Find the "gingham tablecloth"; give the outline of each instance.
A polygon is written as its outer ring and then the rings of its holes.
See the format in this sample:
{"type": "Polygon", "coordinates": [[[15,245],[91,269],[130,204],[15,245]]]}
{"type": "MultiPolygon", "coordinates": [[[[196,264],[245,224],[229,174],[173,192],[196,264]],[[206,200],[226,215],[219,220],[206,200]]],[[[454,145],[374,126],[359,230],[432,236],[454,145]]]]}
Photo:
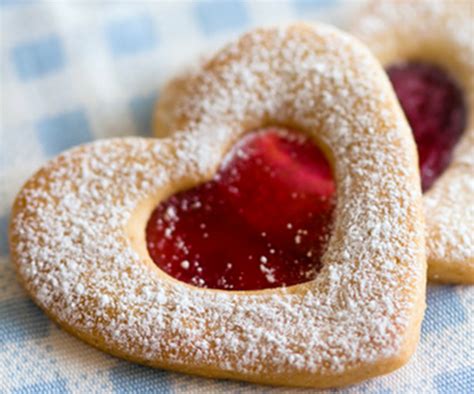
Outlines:
{"type": "MultiPolygon", "coordinates": [[[[253,25],[275,23],[301,18],[343,24],[354,4],[328,0],[263,2],[227,1],[202,2],[118,1],[110,2],[88,1],[28,1],[0,0],[1,55],[0,216],[0,391],[19,393],[54,392],[198,392],[236,392],[287,391],[243,383],[210,380],[147,368],[119,360],[98,351],[65,333],[50,321],[28,298],[17,282],[8,254],[7,227],[11,203],[21,184],[46,160],[72,146],[99,138],[132,135],[150,135],[150,121],[153,103],[165,79],[201,52],[215,46],[253,25]]],[[[423,325],[421,342],[411,362],[396,373],[344,390],[353,393],[474,393],[474,287],[430,286],[428,293],[428,308],[423,325]]]]}

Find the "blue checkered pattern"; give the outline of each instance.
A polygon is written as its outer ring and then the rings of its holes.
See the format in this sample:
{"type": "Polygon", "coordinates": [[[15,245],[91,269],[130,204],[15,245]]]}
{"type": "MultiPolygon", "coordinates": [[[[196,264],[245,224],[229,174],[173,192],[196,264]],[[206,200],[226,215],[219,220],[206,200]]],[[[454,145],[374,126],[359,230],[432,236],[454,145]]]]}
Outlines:
{"type": "Polygon", "coordinates": [[[11,60],[19,78],[25,82],[51,75],[60,71],[65,66],[65,58],[62,47],[61,41],[57,35],[48,35],[48,36],[18,44],[13,47],[11,51],[11,60]]]}
{"type": "MultiPolygon", "coordinates": [[[[238,0],[190,1],[164,2],[148,0],[136,2],[59,2],[35,0],[0,0],[1,54],[0,215],[0,392],[15,393],[83,393],[96,392],[135,393],[146,392],[165,393],[187,391],[200,393],[282,391],[244,383],[210,380],[134,365],[102,353],[68,335],[52,323],[27,297],[17,282],[8,254],[7,231],[11,203],[22,183],[47,159],[68,148],[97,138],[130,135],[150,136],[152,108],[163,82],[183,64],[197,54],[254,25],[282,22],[297,18],[317,19],[337,23],[342,15],[349,12],[354,2],[326,0],[286,0],[270,2],[238,0]]],[[[474,393],[474,288],[430,285],[427,301],[428,306],[417,353],[409,365],[390,375],[343,390],[349,393],[474,393]]]]}
{"type": "Polygon", "coordinates": [[[116,56],[132,56],[142,52],[153,50],[157,46],[158,42],[156,28],[153,18],[145,14],[139,14],[111,21],[106,24],[105,29],[105,36],[112,54],[116,56]]]}
{"type": "Polygon", "coordinates": [[[249,21],[248,13],[243,1],[235,0],[217,2],[215,1],[202,1],[194,3],[194,11],[201,30],[207,35],[211,35],[223,31],[232,31],[246,25],[249,21]]]}
{"type": "Polygon", "coordinates": [[[39,119],[35,126],[37,131],[38,138],[45,154],[49,156],[57,154],[76,145],[88,142],[92,140],[92,136],[86,115],[83,110],[75,110],[71,111],[66,111],[59,114],[39,119]]]}

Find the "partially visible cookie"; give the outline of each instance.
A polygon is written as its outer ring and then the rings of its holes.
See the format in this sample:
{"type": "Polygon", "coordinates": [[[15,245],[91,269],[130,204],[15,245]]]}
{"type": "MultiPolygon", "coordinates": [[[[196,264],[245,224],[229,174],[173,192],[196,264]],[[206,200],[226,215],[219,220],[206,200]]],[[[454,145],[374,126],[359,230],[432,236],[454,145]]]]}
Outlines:
{"type": "MultiPolygon", "coordinates": [[[[450,1],[437,1],[420,0],[416,1],[371,1],[355,20],[351,32],[366,44],[387,69],[414,131],[415,137],[419,142],[419,150],[422,175],[426,145],[432,144],[436,136],[420,135],[430,131],[430,123],[438,116],[443,129],[439,137],[441,149],[452,143],[445,135],[454,132],[457,143],[452,152],[442,152],[450,162],[442,174],[425,193],[424,197],[427,232],[428,275],[430,280],[444,282],[474,284],[474,278],[474,9],[473,2],[468,0],[450,1]],[[443,114],[447,107],[459,100],[454,92],[443,92],[436,80],[443,71],[459,89],[463,97],[462,107],[443,114]],[[425,68],[424,75],[407,80],[398,82],[394,73],[410,74],[410,68],[425,68]],[[424,84],[434,86],[433,92],[422,93],[417,85],[424,84]],[[463,130],[460,138],[457,130],[450,131],[456,121],[463,130]]],[[[435,160],[444,161],[443,155],[438,155],[435,160]]]]}

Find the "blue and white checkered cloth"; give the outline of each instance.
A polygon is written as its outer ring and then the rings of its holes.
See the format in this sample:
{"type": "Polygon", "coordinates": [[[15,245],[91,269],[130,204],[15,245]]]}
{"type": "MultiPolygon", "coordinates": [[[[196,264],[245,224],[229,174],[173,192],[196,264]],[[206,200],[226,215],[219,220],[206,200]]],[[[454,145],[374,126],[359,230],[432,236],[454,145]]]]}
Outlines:
{"type": "MultiPolygon", "coordinates": [[[[28,298],[17,282],[8,256],[7,227],[10,206],[22,183],[46,160],[71,146],[98,138],[131,135],[150,135],[150,122],[153,104],[160,86],[179,67],[207,48],[215,47],[231,36],[257,24],[270,24],[301,18],[341,23],[354,4],[326,0],[260,1],[197,1],[193,2],[127,1],[103,2],[83,0],[77,2],[0,0],[1,85],[0,184],[0,392],[28,393],[47,392],[118,392],[236,392],[287,391],[242,383],[210,380],[152,369],[124,362],[100,352],[68,335],[52,323],[28,298]]],[[[428,293],[428,308],[417,353],[409,364],[395,373],[345,390],[352,393],[474,393],[474,287],[430,286],[428,293]]]]}

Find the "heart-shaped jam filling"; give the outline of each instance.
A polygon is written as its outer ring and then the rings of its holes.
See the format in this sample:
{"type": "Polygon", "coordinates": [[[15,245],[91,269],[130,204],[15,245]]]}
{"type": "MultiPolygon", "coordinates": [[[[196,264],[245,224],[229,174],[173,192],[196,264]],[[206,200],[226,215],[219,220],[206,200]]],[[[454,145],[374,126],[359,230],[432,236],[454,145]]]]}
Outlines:
{"type": "Polygon", "coordinates": [[[453,149],[463,133],[466,122],[466,108],[461,90],[448,74],[441,69],[431,64],[413,62],[394,65],[388,68],[387,72],[413,132],[418,149],[421,178],[423,191],[428,190],[449,164],[451,160],[453,149]]]}
{"type": "Polygon", "coordinates": [[[153,212],[146,227],[147,246],[152,260],[163,270],[175,278],[199,287],[233,290],[253,290],[293,285],[313,279],[321,267],[321,260],[329,235],[335,203],[335,187],[330,166],[323,153],[307,136],[273,128],[246,134],[228,153],[213,180],[174,195],[161,203],[153,212]]]}

